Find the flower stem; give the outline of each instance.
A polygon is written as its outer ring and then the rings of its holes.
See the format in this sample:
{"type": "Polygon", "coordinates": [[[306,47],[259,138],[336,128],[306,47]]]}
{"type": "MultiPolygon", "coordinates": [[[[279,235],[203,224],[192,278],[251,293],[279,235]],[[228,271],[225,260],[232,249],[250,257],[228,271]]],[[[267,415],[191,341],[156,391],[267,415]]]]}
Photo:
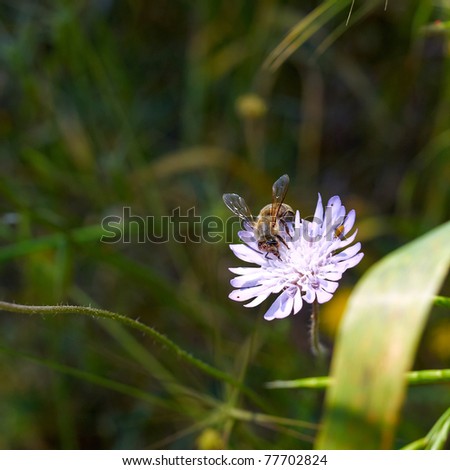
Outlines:
{"type": "Polygon", "coordinates": [[[450,308],[450,299],[449,297],[437,296],[434,299],[434,305],[439,306],[450,308]]]}
{"type": "MultiPolygon", "coordinates": [[[[450,369],[434,369],[430,370],[409,371],[405,375],[405,381],[411,386],[416,386],[432,384],[450,384],[450,369]]],[[[296,388],[324,389],[333,383],[333,379],[328,376],[310,377],[300,379],[288,380],[278,380],[266,383],[266,388],[274,389],[279,388],[287,389],[296,388]]]]}
{"type": "Polygon", "coordinates": [[[319,325],[318,321],[319,307],[317,300],[315,300],[312,305],[311,318],[310,336],[311,346],[312,353],[316,356],[321,356],[322,352],[319,339],[319,325]]]}

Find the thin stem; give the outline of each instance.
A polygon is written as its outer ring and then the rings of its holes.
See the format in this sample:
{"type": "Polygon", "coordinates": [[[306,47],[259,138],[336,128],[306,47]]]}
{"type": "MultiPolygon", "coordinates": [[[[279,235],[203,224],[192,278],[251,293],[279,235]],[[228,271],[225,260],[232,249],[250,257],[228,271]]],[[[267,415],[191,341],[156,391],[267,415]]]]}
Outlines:
{"type": "Polygon", "coordinates": [[[224,413],[238,420],[252,422],[260,424],[261,423],[272,423],[289,426],[293,426],[303,428],[316,430],[320,427],[318,424],[296,419],[282,417],[253,412],[236,408],[227,408],[223,408],[224,413]]]}
{"type": "MultiPolygon", "coordinates": [[[[408,385],[415,386],[435,384],[450,384],[450,369],[439,369],[437,370],[430,370],[410,371],[405,374],[405,380],[407,381],[408,385]]],[[[333,382],[333,378],[328,376],[323,376],[321,377],[310,377],[292,380],[279,380],[266,383],[266,387],[271,389],[280,388],[286,389],[297,388],[324,389],[331,385],[333,382]]]]}
{"type": "Polygon", "coordinates": [[[434,301],[434,305],[439,306],[450,308],[450,299],[449,297],[439,296],[435,296],[434,301]]]}
{"type": "Polygon", "coordinates": [[[314,440],[313,436],[298,431],[294,431],[291,427],[299,427],[316,431],[318,427],[316,424],[292,419],[250,412],[246,410],[236,409],[230,409],[228,410],[224,409],[224,413],[225,413],[237,420],[244,421],[257,424],[261,426],[281,432],[293,435],[299,439],[309,442],[313,442],[314,440]]]}
{"type": "Polygon", "coordinates": [[[356,0],[352,0],[351,6],[350,7],[350,11],[349,11],[346,23],[346,26],[348,26],[350,19],[353,9],[355,1],[356,0]]]}
{"type": "Polygon", "coordinates": [[[312,351],[315,356],[319,356],[321,353],[319,338],[318,318],[319,310],[319,306],[317,300],[315,300],[312,305],[311,318],[310,336],[311,348],[312,351]]]}
{"type": "Polygon", "coordinates": [[[77,314],[86,315],[97,318],[104,318],[117,321],[122,324],[140,331],[145,334],[149,335],[159,343],[180,357],[210,376],[228,383],[239,388],[243,392],[257,403],[261,404],[261,401],[257,395],[234,378],[222,371],[196,358],[181,348],[168,338],[151,327],[126,316],[105,310],[92,307],[74,306],[67,305],[47,306],[33,306],[16,304],[0,301],[0,310],[8,311],[13,313],[51,315],[64,314],[77,314]]]}

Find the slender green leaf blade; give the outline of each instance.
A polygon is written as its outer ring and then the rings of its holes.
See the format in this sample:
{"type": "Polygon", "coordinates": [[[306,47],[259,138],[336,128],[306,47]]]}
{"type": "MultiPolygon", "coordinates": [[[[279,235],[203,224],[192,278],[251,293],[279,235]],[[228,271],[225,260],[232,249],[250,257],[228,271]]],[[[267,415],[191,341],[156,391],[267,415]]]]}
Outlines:
{"type": "Polygon", "coordinates": [[[444,449],[444,447],[450,433],[450,409],[449,407],[439,419],[430,431],[427,436],[427,444],[425,449],[430,450],[440,450],[444,449]]]}
{"type": "Polygon", "coordinates": [[[315,445],[321,449],[384,449],[391,448],[400,409],[404,398],[406,384],[405,373],[410,369],[420,337],[435,295],[447,273],[450,260],[450,221],[386,257],[369,270],[354,291],[340,330],[332,366],[333,385],[328,391],[322,430],[315,445]]]}

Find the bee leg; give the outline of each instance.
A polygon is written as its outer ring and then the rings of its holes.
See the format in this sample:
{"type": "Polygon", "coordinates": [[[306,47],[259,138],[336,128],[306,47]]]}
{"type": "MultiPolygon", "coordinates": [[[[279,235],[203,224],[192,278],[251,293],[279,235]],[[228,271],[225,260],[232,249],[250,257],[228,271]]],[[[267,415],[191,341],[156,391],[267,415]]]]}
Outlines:
{"type": "Polygon", "coordinates": [[[289,227],[285,220],[280,220],[280,221],[283,226],[285,233],[289,236],[291,240],[293,239],[292,235],[290,233],[289,227]]]}
{"type": "Polygon", "coordinates": [[[288,250],[289,248],[284,239],[278,234],[276,236],[278,240],[279,240],[285,245],[288,250]]]}
{"type": "Polygon", "coordinates": [[[269,256],[271,254],[275,255],[280,261],[281,259],[281,258],[279,254],[280,253],[270,252],[266,252],[265,257],[266,259],[270,259],[269,256]]]}

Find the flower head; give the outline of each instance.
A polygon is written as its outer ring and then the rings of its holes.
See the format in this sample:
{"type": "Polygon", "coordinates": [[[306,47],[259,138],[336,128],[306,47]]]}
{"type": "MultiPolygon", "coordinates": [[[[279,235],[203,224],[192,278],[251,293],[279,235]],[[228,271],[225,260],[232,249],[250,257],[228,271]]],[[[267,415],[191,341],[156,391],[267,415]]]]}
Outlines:
{"type": "Polygon", "coordinates": [[[243,229],[238,235],[245,244],[233,244],[229,246],[236,256],[243,261],[256,264],[258,267],[247,267],[229,268],[237,276],[229,282],[235,289],[229,295],[230,299],[243,302],[251,300],[245,307],[258,306],[272,294],[279,294],[263,317],[267,320],[284,318],[292,313],[296,314],[301,310],[304,301],[308,303],[324,303],[331,299],[338,286],[338,282],[346,270],[357,265],[363,256],[360,243],[353,244],[358,230],[347,238],[347,234],[352,230],[355,220],[355,211],[351,210],[347,213],[338,196],[331,197],[324,211],[320,194],[312,222],[301,218],[297,210],[294,222],[287,222],[285,229],[279,230],[284,242],[279,244],[279,257],[258,250],[258,244],[253,231],[243,229]]]}

